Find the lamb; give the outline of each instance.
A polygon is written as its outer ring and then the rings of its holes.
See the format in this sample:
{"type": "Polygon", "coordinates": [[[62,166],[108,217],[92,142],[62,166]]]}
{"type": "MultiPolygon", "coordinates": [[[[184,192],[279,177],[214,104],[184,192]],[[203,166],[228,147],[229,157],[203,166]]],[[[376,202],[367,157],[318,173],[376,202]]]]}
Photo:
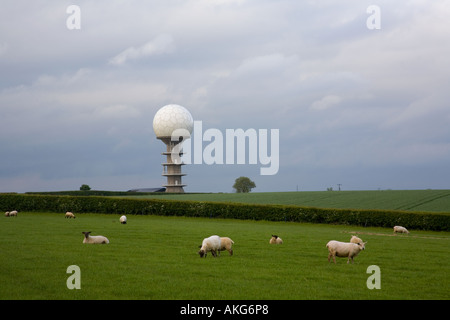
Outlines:
{"type": "Polygon", "coordinates": [[[355,244],[360,243],[362,243],[363,242],[361,238],[360,240],[360,238],[356,236],[352,236],[350,240],[351,243],[357,243],[355,244]]]}
{"type": "Polygon", "coordinates": [[[328,242],[326,246],[329,250],[328,261],[331,262],[330,259],[332,257],[335,264],[336,264],[335,256],[342,257],[348,257],[347,265],[351,259],[353,265],[353,259],[358,255],[360,251],[365,249],[365,244],[368,242],[351,243],[341,242],[333,240],[328,242]]]}
{"type": "Polygon", "coordinates": [[[12,216],[16,216],[17,218],[18,211],[14,210],[15,211],[10,211],[9,214],[10,218],[12,216]]]}
{"type": "Polygon", "coordinates": [[[283,242],[283,240],[279,237],[276,235],[272,235],[272,237],[269,241],[270,244],[282,244],[283,242]]]}
{"type": "Polygon", "coordinates": [[[399,226],[394,226],[393,229],[394,233],[404,233],[409,234],[409,232],[405,227],[399,226]]]}
{"type": "Polygon", "coordinates": [[[124,215],[122,215],[119,220],[120,220],[121,225],[122,224],[126,224],[127,222],[127,217],[124,215]]]}
{"type": "Polygon", "coordinates": [[[221,251],[227,250],[231,256],[232,255],[233,255],[232,245],[234,244],[234,241],[228,237],[221,237],[220,239],[221,243],[219,251],[219,256],[221,251]]]}
{"type": "Polygon", "coordinates": [[[76,218],[72,212],[66,212],[65,214],[65,218],[70,218],[68,219],[73,218],[75,219],[76,218]]]}
{"type": "Polygon", "coordinates": [[[9,213],[11,212],[7,211],[5,213],[5,217],[9,217],[9,213]]]}
{"type": "Polygon", "coordinates": [[[217,251],[220,250],[221,246],[221,240],[219,236],[215,235],[209,237],[204,239],[200,248],[199,252],[200,258],[204,257],[206,258],[207,253],[210,252],[212,253],[213,257],[217,257],[217,251]]]}
{"type": "Polygon", "coordinates": [[[96,236],[92,236],[90,235],[91,231],[87,232],[82,232],[85,236],[83,243],[98,244],[108,244],[109,242],[109,240],[105,237],[100,235],[96,236]]]}

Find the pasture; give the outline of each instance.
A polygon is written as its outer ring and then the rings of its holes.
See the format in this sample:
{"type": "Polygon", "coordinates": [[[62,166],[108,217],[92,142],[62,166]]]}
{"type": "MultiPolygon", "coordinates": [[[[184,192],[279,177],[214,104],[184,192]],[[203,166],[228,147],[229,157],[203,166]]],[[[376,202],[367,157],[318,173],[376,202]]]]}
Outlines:
{"type": "Polygon", "coordinates": [[[64,213],[35,213],[19,212],[19,217],[0,217],[0,299],[123,299],[186,300],[231,299],[255,300],[276,299],[450,299],[449,254],[450,250],[450,232],[413,231],[410,235],[392,235],[392,229],[277,222],[153,216],[128,216],[128,225],[119,224],[119,215],[95,214],[76,214],[77,219],[64,219],[64,213]],[[337,258],[337,264],[328,263],[326,244],[329,240],[348,241],[353,233],[367,241],[366,249],[357,256],[354,264],[347,264],[345,258],[337,258]],[[214,234],[231,237],[235,241],[233,257],[224,250],[219,258],[199,258],[197,252],[203,238],[214,234]],[[366,283],[369,276],[367,269],[371,264],[380,267],[381,289],[368,289],[366,283]],[[67,289],[66,282],[71,275],[65,271],[69,265],[79,265],[81,289],[67,289]],[[93,236],[100,234],[109,237],[110,245],[95,245],[83,244],[83,231],[92,231],[93,236]],[[271,233],[283,237],[284,245],[269,245],[271,233]]]}

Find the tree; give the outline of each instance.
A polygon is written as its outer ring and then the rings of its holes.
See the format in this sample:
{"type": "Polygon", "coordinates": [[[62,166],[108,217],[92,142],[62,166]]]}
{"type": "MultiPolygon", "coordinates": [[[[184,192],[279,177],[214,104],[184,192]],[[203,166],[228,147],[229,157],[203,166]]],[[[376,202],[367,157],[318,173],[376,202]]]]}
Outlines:
{"type": "Polygon", "coordinates": [[[241,176],[235,180],[233,187],[236,191],[236,193],[248,193],[252,190],[251,189],[256,187],[255,183],[252,181],[247,177],[245,177],[241,176]]]}
{"type": "Polygon", "coordinates": [[[82,191],[88,191],[92,189],[88,186],[90,185],[84,184],[80,187],[81,192],[82,191]]]}

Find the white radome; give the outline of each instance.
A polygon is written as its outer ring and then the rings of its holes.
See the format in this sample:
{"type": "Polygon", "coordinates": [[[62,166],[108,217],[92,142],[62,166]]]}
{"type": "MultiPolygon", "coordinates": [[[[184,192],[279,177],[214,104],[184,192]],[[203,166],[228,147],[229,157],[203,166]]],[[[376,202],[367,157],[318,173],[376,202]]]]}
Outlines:
{"type": "Polygon", "coordinates": [[[193,118],[189,111],[185,108],[179,105],[174,104],[170,104],[163,107],[157,111],[154,117],[153,122],[153,128],[155,133],[157,137],[171,137],[173,131],[177,129],[185,129],[192,133],[193,127],[193,118]]]}

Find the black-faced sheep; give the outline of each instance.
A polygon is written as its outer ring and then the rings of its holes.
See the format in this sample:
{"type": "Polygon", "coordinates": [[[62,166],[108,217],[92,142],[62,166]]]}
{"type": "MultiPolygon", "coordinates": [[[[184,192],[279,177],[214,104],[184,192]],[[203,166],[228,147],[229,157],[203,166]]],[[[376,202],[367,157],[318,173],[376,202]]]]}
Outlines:
{"type": "Polygon", "coordinates": [[[271,239],[269,241],[270,244],[282,244],[283,242],[283,240],[279,237],[276,235],[272,235],[271,239]]]}
{"type": "Polygon", "coordinates": [[[126,224],[127,222],[127,217],[124,215],[122,215],[119,220],[121,224],[126,224]]]}
{"type": "Polygon", "coordinates": [[[109,242],[109,240],[105,237],[100,235],[96,236],[92,236],[90,235],[91,231],[87,232],[82,232],[85,236],[83,240],[83,243],[96,244],[108,244],[109,242]]]}
{"type": "Polygon", "coordinates": [[[220,250],[221,246],[221,241],[219,236],[215,235],[209,237],[204,239],[200,248],[199,252],[200,258],[204,257],[206,258],[207,253],[210,251],[214,258],[215,257],[217,256],[217,252],[220,250]]]}
{"type": "Polygon", "coordinates": [[[9,212],[9,217],[15,216],[16,218],[18,214],[18,211],[14,210],[9,212]]]}

